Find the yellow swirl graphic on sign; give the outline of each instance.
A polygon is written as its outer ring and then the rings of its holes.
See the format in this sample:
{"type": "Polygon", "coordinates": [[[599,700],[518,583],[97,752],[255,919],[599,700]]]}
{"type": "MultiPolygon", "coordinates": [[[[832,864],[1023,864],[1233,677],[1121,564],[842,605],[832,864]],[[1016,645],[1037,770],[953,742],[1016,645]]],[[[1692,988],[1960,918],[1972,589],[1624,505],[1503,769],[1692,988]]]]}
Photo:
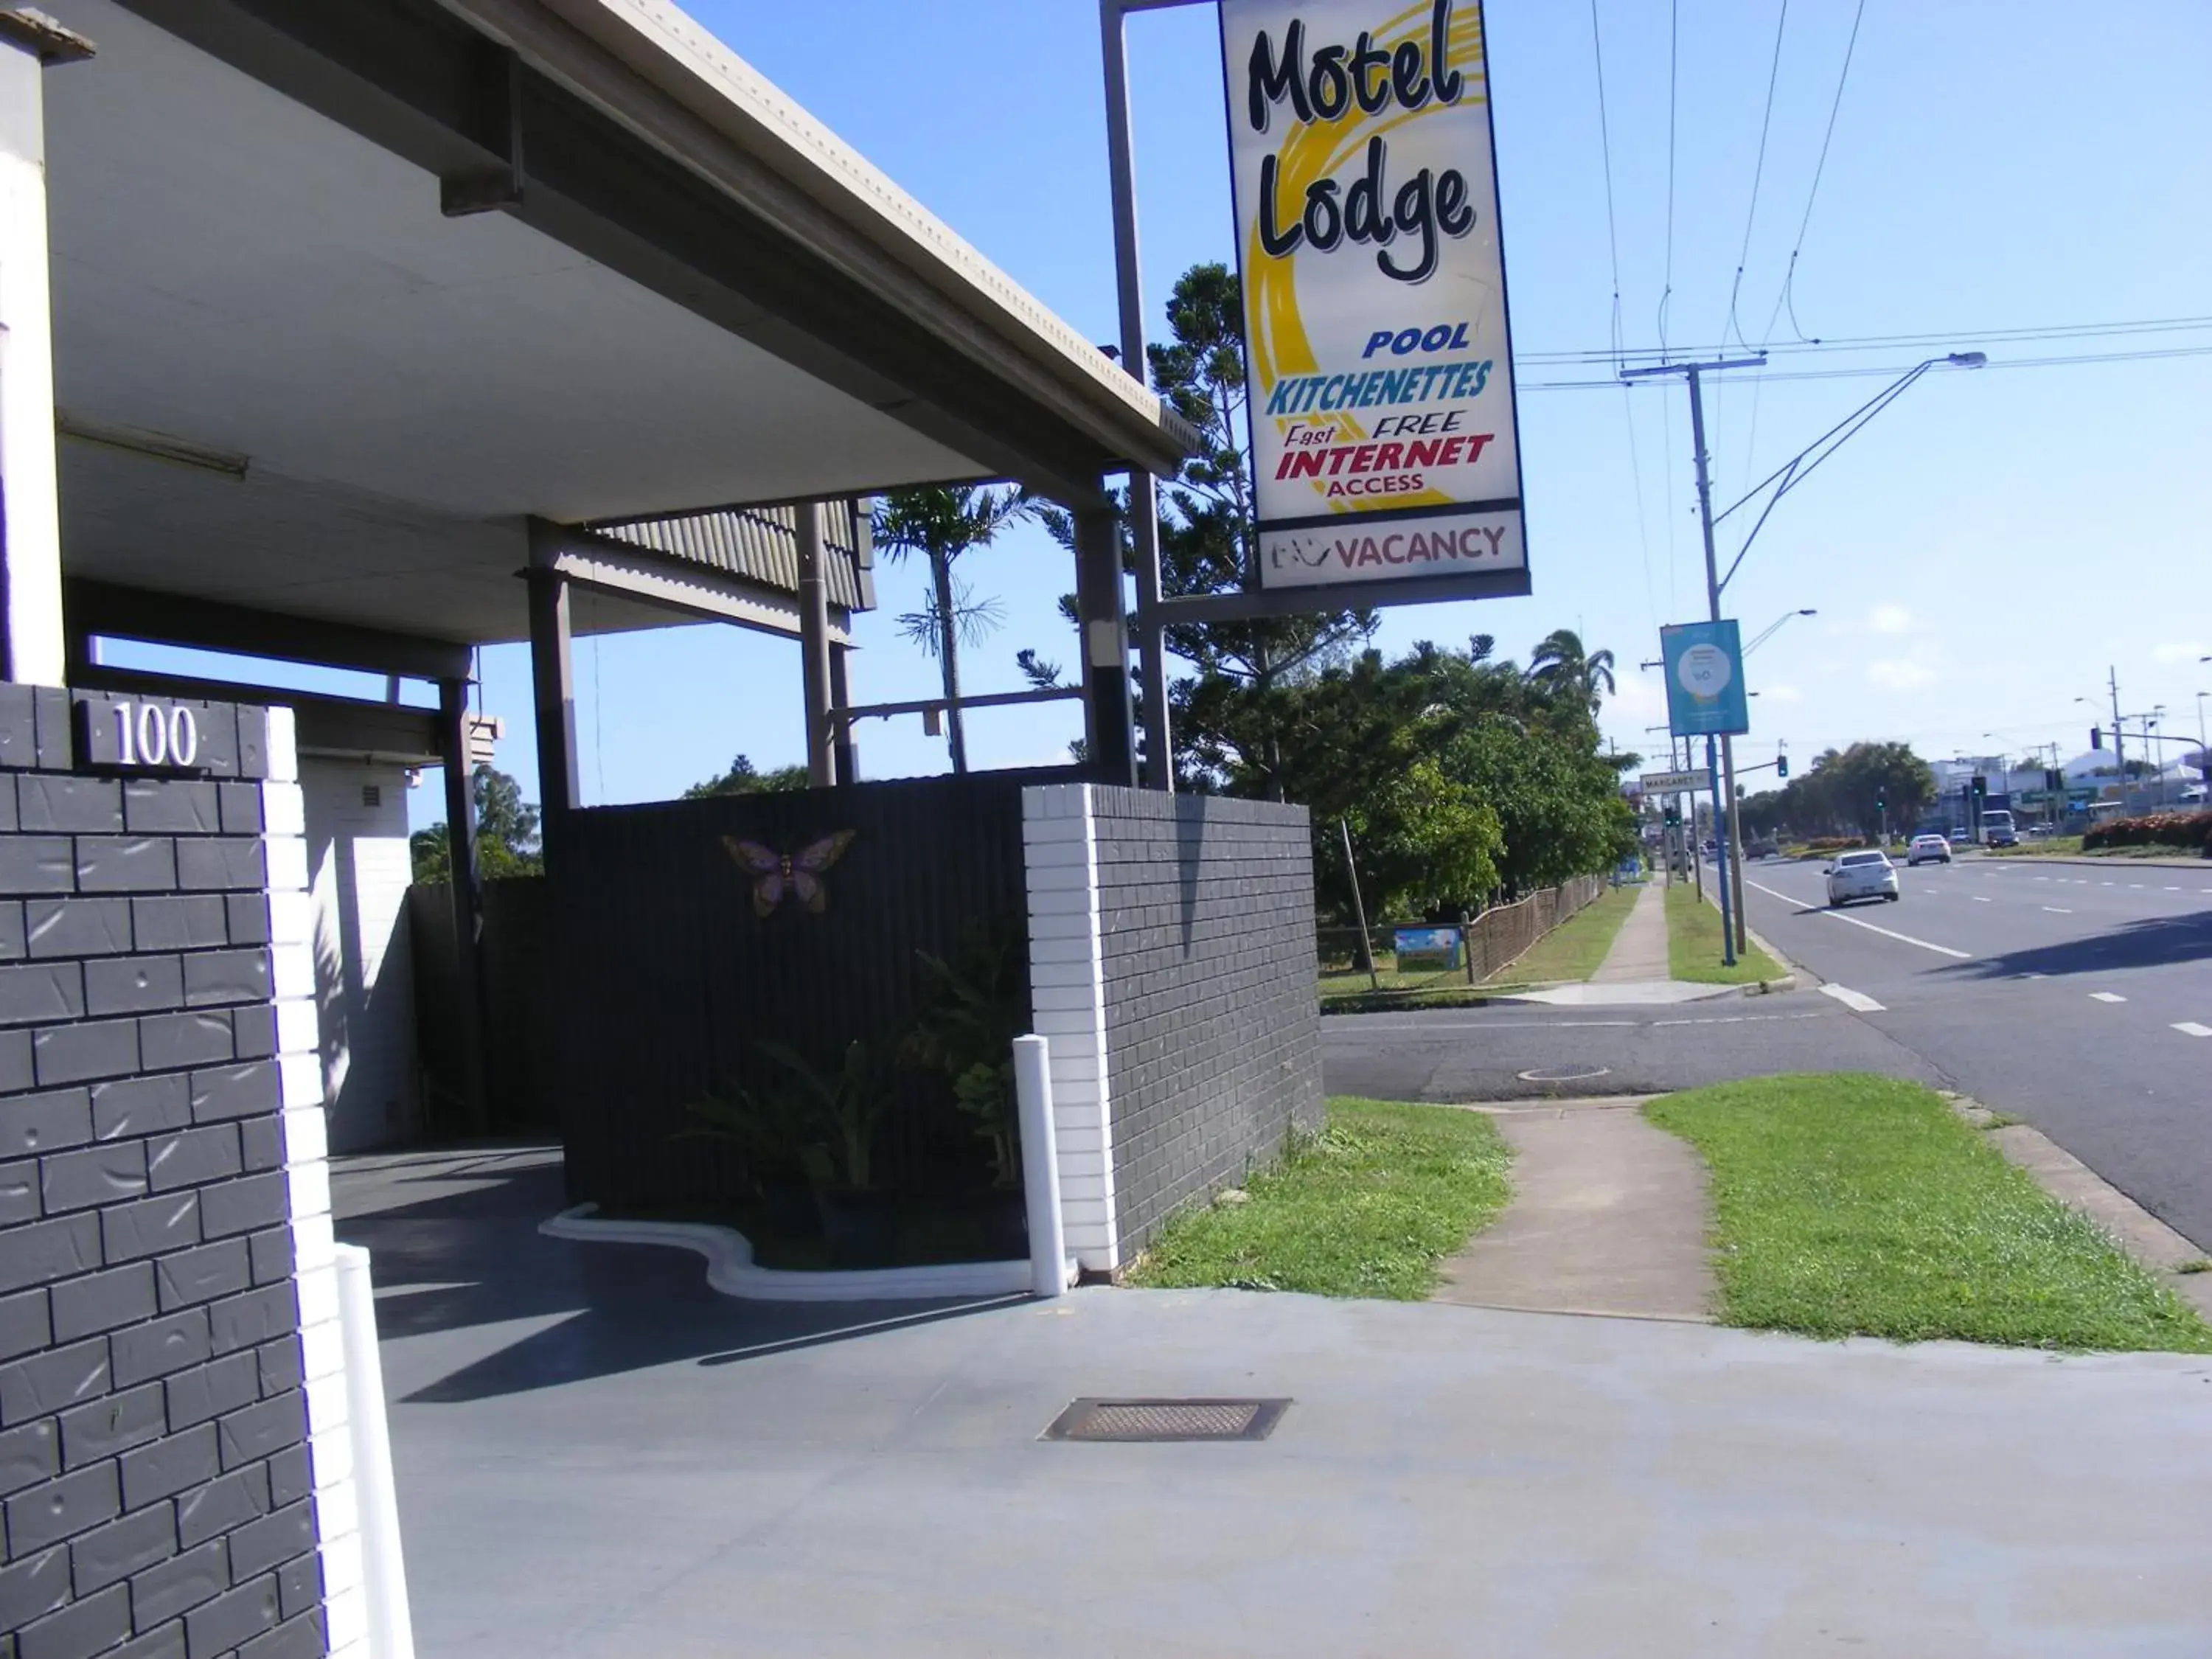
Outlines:
{"type": "MultiPolygon", "coordinates": [[[[1247,315],[1259,325],[1247,343],[1254,380],[1264,393],[1285,376],[1315,373],[1318,366],[1299,314],[1293,257],[1273,258],[1263,249],[1255,222],[1243,264],[1255,292],[1248,297],[1247,315]]],[[[1281,222],[1295,221],[1297,212],[1283,212],[1283,204],[1302,204],[1310,185],[1329,176],[1364,149],[1370,139],[1411,123],[1459,106],[1433,103],[1410,112],[1393,106],[1386,114],[1369,115],[1355,103],[1336,121],[1299,124],[1289,133],[1278,154],[1276,211],[1281,222]]],[[[1458,104],[1481,104],[1486,100],[1486,58],[1480,13],[1457,13],[1450,20],[1446,60],[1467,76],[1458,104]]],[[[1376,46],[1385,48],[1425,39],[1431,8],[1421,3],[1389,19],[1376,32],[1376,46]]],[[[1396,506],[1454,505],[1453,497],[1432,488],[1394,498],[1396,506]]],[[[1355,416],[1340,410],[1333,416],[1352,438],[1364,438],[1367,432],[1355,416]]],[[[1294,416],[1261,416],[1255,407],[1255,418],[1273,418],[1279,430],[1286,428],[1294,416]]],[[[1330,503],[1333,511],[1349,514],[1358,510],[1340,500],[1330,503]]],[[[1315,479],[1310,486],[1317,495],[1326,495],[1326,481],[1315,479]]]]}

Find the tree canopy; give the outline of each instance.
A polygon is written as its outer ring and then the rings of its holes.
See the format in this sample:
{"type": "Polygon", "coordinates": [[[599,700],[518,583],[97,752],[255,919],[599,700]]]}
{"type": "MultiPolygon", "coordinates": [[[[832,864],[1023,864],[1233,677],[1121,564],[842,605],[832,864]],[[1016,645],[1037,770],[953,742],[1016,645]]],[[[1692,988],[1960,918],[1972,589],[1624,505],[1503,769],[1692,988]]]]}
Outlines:
{"type": "Polygon", "coordinates": [[[1757,834],[1786,830],[1802,836],[1856,835],[1874,838],[1886,824],[1892,832],[1912,828],[1937,798],[1933,769],[1905,743],[1859,742],[1841,751],[1830,748],[1780,790],[1763,792],[1743,801],[1742,814],[1745,828],[1757,834]]]}
{"type": "MultiPolygon", "coordinates": [[[[489,765],[482,765],[471,775],[471,785],[476,824],[477,871],[482,878],[543,874],[543,858],[539,841],[540,815],[538,807],[524,801],[519,783],[512,775],[489,765]]],[[[451,877],[451,854],[447,824],[441,822],[411,836],[410,843],[414,879],[418,882],[446,881],[451,877]]]]}
{"type": "Polygon", "coordinates": [[[726,773],[686,787],[681,799],[697,799],[720,796],[805,789],[810,787],[810,772],[805,764],[793,764],[760,772],[745,754],[738,753],[726,773]]]}

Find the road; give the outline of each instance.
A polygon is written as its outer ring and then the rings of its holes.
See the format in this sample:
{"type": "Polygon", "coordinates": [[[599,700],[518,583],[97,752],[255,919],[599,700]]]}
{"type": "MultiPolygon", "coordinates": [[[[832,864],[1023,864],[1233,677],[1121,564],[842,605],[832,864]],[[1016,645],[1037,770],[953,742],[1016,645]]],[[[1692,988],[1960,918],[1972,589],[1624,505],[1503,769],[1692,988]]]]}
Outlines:
{"type": "Polygon", "coordinates": [[[1545,1009],[1507,1004],[1462,1011],[1330,1017],[1322,1023],[1327,1085],[1334,1091],[1439,1102],[1656,1091],[1792,1070],[1864,1069],[1954,1088],[2031,1123],[2208,1251],[2212,1251],[2212,872],[2127,864],[2065,865],[1973,858],[1900,872],[1902,899],[1826,910],[1820,865],[1762,861],[1747,870],[1750,926],[1821,984],[1819,988],[1657,1009],[1545,1009]]]}
{"type": "Polygon", "coordinates": [[[1966,857],[1901,872],[1902,899],[1826,910],[1819,864],[1760,862],[1746,869],[1749,925],[1823,981],[1826,994],[1976,1099],[2027,1121],[2201,1246],[2212,1250],[2212,870],[1966,857]]]}

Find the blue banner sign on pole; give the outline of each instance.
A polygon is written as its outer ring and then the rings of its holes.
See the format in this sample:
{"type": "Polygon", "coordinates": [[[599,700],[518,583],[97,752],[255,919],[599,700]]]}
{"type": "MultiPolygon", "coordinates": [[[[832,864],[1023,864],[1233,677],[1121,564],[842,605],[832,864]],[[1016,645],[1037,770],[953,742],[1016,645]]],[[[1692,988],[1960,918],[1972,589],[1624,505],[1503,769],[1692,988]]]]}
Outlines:
{"type": "Polygon", "coordinates": [[[1749,729],[1739,629],[1734,619],[1668,626],[1661,630],[1670,729],[1674,737],[1743,734],[1749,729]]]}

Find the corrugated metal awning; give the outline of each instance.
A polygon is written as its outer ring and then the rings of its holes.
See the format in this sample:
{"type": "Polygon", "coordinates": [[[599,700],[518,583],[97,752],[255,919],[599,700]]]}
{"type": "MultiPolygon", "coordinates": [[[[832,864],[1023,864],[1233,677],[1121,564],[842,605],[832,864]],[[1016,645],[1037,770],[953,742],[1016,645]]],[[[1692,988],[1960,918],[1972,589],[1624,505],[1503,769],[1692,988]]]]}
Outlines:
{"type": "MultiPolygon", "coordinates": [[[[795,596],[799,588],[795,508],[787,506],[736,508],[592,526],[596,533],[689,563],[754,581],[795,596]]],[[[852,611],[874,607],[872,546],[863,520],[856,551],[855,515],[849,501],[831,501],[823,507],[829,605],[852,611]]]]}

